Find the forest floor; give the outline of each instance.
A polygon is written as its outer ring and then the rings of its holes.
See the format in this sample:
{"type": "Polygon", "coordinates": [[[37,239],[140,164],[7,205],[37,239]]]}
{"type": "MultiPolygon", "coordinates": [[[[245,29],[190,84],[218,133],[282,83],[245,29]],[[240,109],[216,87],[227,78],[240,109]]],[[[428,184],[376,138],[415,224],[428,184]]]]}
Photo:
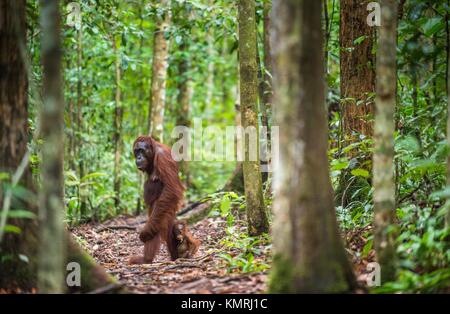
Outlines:
{"type": "MultiPolygon", "coordinates": [[[[221,240],[225,238],[226,220],[220,217],[206,217],[190,226],[191,231],[196,238],[202,241],[200,248],[195,257],[191,259],[179,259],[174,262],[170,260],[166,247],[162,245],[159,253],[152,264],[138,265],[128,265],[128,259],[133,255],[142,255],[143,246],[138,237],[138,231],[146,220],[146,215],[139,216],[120,216],[102,223],[90,223],[77,226],[71,229],[78,241],[106,271],[117,278],[131,293],[198,293],[202,294],[215,293],[242,293],[249,294],[266,292],[267,272],[230,272],[226,260],[220,257],[221,253],[234,257],[239,253],[237,249],[221,244],[221,240]]],[[[367,241],[363,235],[367,230],[358,230],[344,235],[347,242],[346,250],[352,257],[355,273],[360,283],[365,283],[367,263],[373,259],[372,251],[364,258],[360,258],[362,249],[367,241]]],[[[270,246],[265,246],[257,258],[270,265],[270,246]]],[[[236,227],[245,229],[245,224],[239,222],[236,227]]]]}

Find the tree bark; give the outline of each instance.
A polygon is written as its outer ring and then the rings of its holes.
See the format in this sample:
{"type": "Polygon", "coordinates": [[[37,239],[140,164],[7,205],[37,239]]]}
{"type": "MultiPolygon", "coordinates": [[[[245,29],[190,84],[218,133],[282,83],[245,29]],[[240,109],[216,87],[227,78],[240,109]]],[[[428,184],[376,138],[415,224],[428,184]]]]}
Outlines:
{"type": "Polygon", "coordinates": [[[348,145],[358,139],[356,135],[361,134],[368,136],[372,136],[373,130],[372,117],[373,119],[373,100],[372,96],[375,90],[375,77],[374,64],[375,58],[373,53],[374,27],[370,27],[367,23],[366,19],[368,14],[367,7],[369,0],[340,0],[340,73],[341,102],[343,121],[343,129],[348,145]]]}
{"type": "MultiPolygon", "coordinates": [[[[263,86],[262,108],[263,124],[270,132],[270,123],[269,123],[271,115],[272,99],[273,95],[272,86],[272,80],[271,76],[272,72],[272,62],[270,41],[271,31],[271,21],[270,17],[271,7],[271,1],[265,1],[263,9],[263,26],[264,62],[263,86]]],[[[268,150],[270,151],[270,146],[268,146],[268,150]]],[[[268,140],[270,143],[270,138],[268,140]]]]}
{"type": "Polygon", "coordinates": [[[280,158],[276,163],[274,173],[274,214],[273,237],[274,252],[273,265],[269,287],[271,293],[326,293],[351,291],[354,287],[355,280],[340,238],[334,207],[327,154],[327,125],[324,89],[324,72],[323,37],[321,23],[321,12],[322,2],[314,0],[274,0],[272,16],[274,34],[272,40],[274,63],[274,124],[280,127],[279,135],[280,158]]]}
{"type": "Polygon", "coordinates": [[[168,63],[169,40],[165,38],[165,33],[170,23],[170,0],[161,0],[160,4],[166,11],[161,19],[157,20],[155,33],[154,36],[152,70],[151,93],[150,106],[149,111],[150,115],[149,126],[149,134],[157,140],[159,141],[163,141],[163,127],[166,92],[166,82],[168,63]]]}
{"type": "MultiPolygon", "coordinates": [[[[447,61],[446,68],[446,75],[447,109],[447,119],[446,136],[447,144],[450,148],[450,28],[448,24],[449,20],[449,14],[447,11],[446,18],[446,42],[447,40],[446,52],[447,61]]],[[[450,198],[446,203],[447,208],[447,212],[445,220],[446,226],[450,228],[450,198]]],[[[450,186],[450,154],[447,158],[447,169],[446,178],[447,186],[450,186]]],[[[447,5],[450,5],[450,1],[447,1],[447,5]]]]}
{"type": "Polygon", "coordinates": [[[207,46],[207,53],[210,60],[208,64],[207,72],[206,87],[206,98],[205,102],[206,106],[211,106],[213,102],[214,90],[214,78],[215,64],[213,59],[214,57],[215,52],[214,47],[214,41],[213,30],[211,27],[206,34],[207,46]]]}
{"type": "MultiPolygon", "coordinates": [[[[82,132],[84,131],[83,124],[83,95],[82,82],[83,52],[82,38],[83,38],[82,26],[81,24],[78,30],[77,47],[77,109],[77,130],[76,145],[77,157],[79,165],[79,177],[80,181],[84,176],[85,174],[84,157],[81,153],[82,151],[82,132]]],[[[78,187],[79,209],[80,218],[85,219],[87,215],[87,203],[84,196],[80,192],[80,187],[78,187]]]]}
{"type": "Polygon", "coordinates": [[[120,201],[121,179],[120,181],[121,163],[122,139],[121,140],[122,125],[123,111],[121,99],[121,90],[120,86],[121,82],[121,58],[119,50],[117,46],[116,38],[113,35],[112,41],[115,58],[115,101],[114,124],[114,177],[113,181],[115,197],[115,205],[116,213],[120,213],[120,201]]]}
{"type": "Polygon", "coordinates": [[[256,55],[257,51],[256,46],[256,30],[255,7],[254,0],[239,0],[238,5],[239,39],[240,90],[242,124],[244,128],[255,128],[256,132],[256,143],[251,143],[244,138],[244,159],[243,163],[244,183],[247,209],[248,231],[250,235],[258,235],[268,231],[269,228],[267,215],[263,195],[259,156],[259,131],[257,111],[258,87],[256,55]],[[251,160],[250,151],[250,145],[256,146],[256,160],[251,160]]]}
{"type": "MultiPolygon", "coordinates": [[[[191,126],[190,115],[190,105],[193,91],[189,72],[190,62],[187,58],[188,54],[183,54],[183,59],[179,61],[178,70],[178,74],[180,81],[178,87],[178,92],[179,92],[177,101],[179,108],[176,124],[178,126],[184,126],[189,127],[191,126]]],[[[179,162],[180,170],[184,177],[184,183],[187,188],[191,183],[189,172],[189,162],[184,160],[179,162]]],[[[187,46],[184,41],[180,48],[181,51],[187,51],[187,46]]]]}
{"type": "Polygon", "coordinates": [[[39,293],[64,293],[64,269],[65,253],[63,217],[64,209],[63,201],[64,197],[63,161],[64,149],[64,104],[61,80],[61,52],[59,2],[55,0],[49,0],[41,3],[41,12],[42,42],[41,50],[43,70],[43,104],[41,112],[41,129],[43,142],[42,147],[42,158],[41,171],[42,181],[39,197],[40,244],[39,249],[38,284],[39,293]]]}
{"type": "MultiPolygon", "coordinates": [[[[11,175],[18,167],[27,151],[28,133],[28,84],[27,71],[21,56],[26,53],[19,47],[26,44],[25,0],[12,1],[8,0],[0,0],[0,69],[0,117],[0,172],[5,172],[11,175]]],[[[0,282],[0,289],[15,292],[29,292],[36,287],[37,280],[39,237],[39,229],[36,219],[8,219],[7,223],[19,227],[21,231],[19,234],[7,233],[0,241],[0,267],[1,271],[0,282]]],[[[48,257],[55,258],[54,262],[60,263],[60,258],[54,254],[61,249],[60,243],[66,243],[60,257],[65,257],[65,250],[68,249],[67,260],[71,262],[77,262],[81,265],[82,279],[82,286],[77,288],[77,292],[88,292],[92,290],[112,283],[116,280],[107,274],[100,266],[96,265],[92,258],[70,239],[68,232],[64,232],[62,237],[67,239],[55,241],[56,237],[51,238],[52,246],[48,251],[40,251],[48,257]]],[[[60,156],[52,167],[44,154],[42,174],[47,179],[50,172],[61,170],[60,156]]],[[[12,204],[13,208],[27,209],[37,215],[37,208],[34,199],[23,203],[18,199],[13,199],[12,204]]],[[[31,179],[31,173],[27,167],[19,184],[23,187],[33,191],[33,183],[31,179]]],[[[51,191],[61,194],[61,185],[51,186],[43,181],[43,193],[51,191]]],[[[57,219],[56,215],[50,215],[44,227],[48,228],[55,222],[57,230],[62,220],[57,219]]],[[[55,156],[59,155],[61,144],[54,147],[48,145],[48,135],[47,140],[42,150],[48,153],[50,149],[56,148],[51,154],[55,156]]],[[[62,135],[61,124],[56,124],[52,121],[42,128],[43,135],[51,128],[55,127],[59,128],[59,139],[62,135]]],[[[54,58],[53,50],[42,49],[42,53],[46,58],[44,67],[49,70],[45,64],[54,58]]],[[[44,119],[55,113],[47,107],[42,114],[44,119]]],[[[45,79],[44,86],[51,91],[55,86],[45,79]]],[[[3,205],[4,190],[0,190],[0,204],[3,205]]],[[[49,233],[44,238],[48,245],[49,233]]],[[[55,265],[46,264],[47,270],[55,265]]],[[[62,108],[53,107],[59,112],[62,108]]],[[[60,202],[54,198],[55,204],[60,202]]],[[[64,266],[60,272],[66,271],[64,266]]],[[[62,211],[63,207],[57,209],[62,211]]],[[[58,272],[57,268],[52,270],[58,272]]]]}
{"type": "Polygon", "coordinates": [[[396,205],[395,200],[395,188],[393,160],[394,156],[394,135],[395,127],[394,116],[396,101],[396,84],[397,80],[396,65],[397,27],[397,5],[395,0],[381,0],[382,11],[379,37],[377,67],[377,89],[374,142],[375,142],[373,164],[374,210],[375,214],[374,225],[374,244],[378,261],[381,267],[381,277],[383,282],[395,279],[395,255],[394,236],[389,229],[394,222],[396,205]]]}
{"type": "MultiPolygon", "coordinates": [[[[24,289],[31,289],[34,285],[29,283],[27,279],[36,273],[36,260],[29,259],[28,263],[24,262],[21,256],[34,256],[37,252],[38,242],[37,244],[36,221],[29,219],[7,219],[4,203],[7,190],[3,188],[3,182],[12,182],[11,178],[18,167],[27,151],[28,131],[28,83],[27,72],[22,57],[20,45],[24,45],[26,41],[26,8],[24,0],[15,1],[5,0],[0,0],[0,69],[0,129],[0,172],[8,174],[8,179],[0,180],[0,201],[2,221],[9,225],[17,226],[22,231],[18,234],[2,231],[3,236],[0,240],[0,267],[2,275],[0,277],[0,287],[20,287],[24,289]]],[[[21,187],[32,190],[31,173],[27,167],[19,183],[21,187]]],[[[36,212],[36,207],[32,207],[31,202],[23,202],[13,196],[11,203],[12,208],[31,208],[36,212]]]]}

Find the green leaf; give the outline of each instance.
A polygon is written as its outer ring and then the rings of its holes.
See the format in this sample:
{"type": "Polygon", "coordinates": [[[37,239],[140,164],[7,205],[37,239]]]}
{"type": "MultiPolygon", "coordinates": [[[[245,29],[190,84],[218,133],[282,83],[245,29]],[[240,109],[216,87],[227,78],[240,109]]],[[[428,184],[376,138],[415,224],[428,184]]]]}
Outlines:
{"type": "Polygon", "coordinates": [[[450,186],[449,186],[445,188],[445,189],[433,192],[429,197],[430,200],[438,200],[449,199],[450,197],[450,186]]]}
{"type": "Polygon", "coordinates": [[[439,16],[438,16],[425,20],[425,24],[424,22],[421,27],[424,34],[428,37],[430,37],[436,33],[444,29],[445,25],[443,18],[439,16]]]}
{"type": "Polygon", "coordinates": [[[363,177],[365,178],[369,177],[369,173],[368,171],[364,169],[359,168],[357,169],[353,169],[351,172],[352,175],[357,176],[363,177]]]}
{"type": "Polygon", "coordinates": [[[220,210],[222,217],[225,217],[228,213],[230,208],[231,202],[230,198],[227,196],[225,196],[222,200],[220,206],[220,210]]]}
{"type": "Polygon", "coordinates": [[[395,145],[396,151],[404,150],[409,152],[416,153],[420,152],[420,145],[416,137],[411,135],[409,135],[396,141],[395,145]]]}
{"type": "Polygon", "coordinates": [[[88,174],[81,178],[81,182],[84,182],[90,179],[92,179],[105,176],[107,175],[104,173],[99,172],[95,172],[93,173],[88,174]]]}
{"type": "Polygon", "coordinates": [[[9,178],[9,173],[1,172],[0,173],[0,181],[4,180],[8,180],[9,178]]]}
{"type": "Polygon", "coordinates": [[[358,45],[362,43],[367,37],[368,36],[365,35],[361,36],[354,40],[354,45],[358,45]]]}
{"type": "Polygon", "coordinates": [[[7,224],[6,226],[5,224],[4,231],[6,233],[14,233],[19,234],[21,233],[21,229],[19,227],[12,225],[7,224]]]}
{"type": "Polygon", "coordinates": [[[36,217],[36,216],[33,212],[26,210],[10,210],[8,213],[8,217],[11,218],[16,218],[31,219],[35,219],[36,217]]]}
{"type": "Polygon", "coordinates": [[[338,162],[333,164],[331,168],[332,171],[338,171],[344,169],[348,167],[349,163],[348,161],[344,161],[342,162],[338,162]]]}
{"type": "Polygon", "coordinates": [[[369,253],[373,246],[373,240],[371,239],[367,241],[363,248],[362,253],[362,257],[367,257],[369,253]]]}

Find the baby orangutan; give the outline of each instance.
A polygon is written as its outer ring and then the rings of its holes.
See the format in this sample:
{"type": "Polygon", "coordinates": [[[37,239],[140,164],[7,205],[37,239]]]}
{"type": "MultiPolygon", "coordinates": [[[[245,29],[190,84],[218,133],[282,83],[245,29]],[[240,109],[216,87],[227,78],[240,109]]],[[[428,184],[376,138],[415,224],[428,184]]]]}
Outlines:
{"type": "Polygon", "coordinates": [[[176,247],[178,252],[178,258],[192,258],[197,252],[200,245],[200,241],[194,238],[190,232],[186,222],[184,221],[176,220],[174,223],[172,233],[173,231],[173,239],[176,243],[176,247]]]}

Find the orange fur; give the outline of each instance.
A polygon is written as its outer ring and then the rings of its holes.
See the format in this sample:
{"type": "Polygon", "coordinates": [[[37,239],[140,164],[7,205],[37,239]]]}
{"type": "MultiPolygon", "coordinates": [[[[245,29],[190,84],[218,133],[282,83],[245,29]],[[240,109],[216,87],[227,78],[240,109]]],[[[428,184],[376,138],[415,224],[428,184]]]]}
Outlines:
{"type": "Polygon", "coordinates": [[[172,260],[178,258],[176,243],[173,239],[173,225],[176,217],[176,213],[181,205],[183,197],[184,188],[178,176],[178,164],[172,157],[170,148],[148,136],[139,136],[135,141],[133,147],[139,144],[146,143],[151,149],[148,150],[152,153],[146,155],[147,162],[147,166],[144,170],[148,176],[144,186],[144,200],[147,207],[148,219],[139,236],[140,240],[144,243],[144,256],[132,257],[129,262],[134,264],[151,263],[160,247],[160,239],[164,240],[167,244],[172,260]]]}

